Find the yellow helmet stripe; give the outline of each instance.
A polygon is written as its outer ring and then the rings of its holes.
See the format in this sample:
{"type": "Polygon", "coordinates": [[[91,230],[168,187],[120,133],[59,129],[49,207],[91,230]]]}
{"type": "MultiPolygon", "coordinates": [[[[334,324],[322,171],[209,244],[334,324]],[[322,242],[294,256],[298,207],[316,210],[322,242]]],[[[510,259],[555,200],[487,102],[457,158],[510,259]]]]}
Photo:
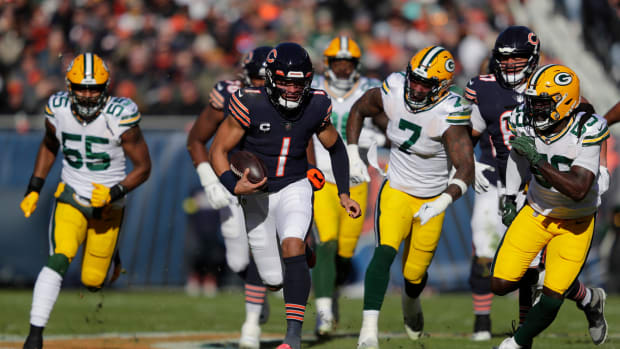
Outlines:
{"type": "Polygon", "coordinates": [[[446,49],[440,46],[436,46],[427,51],[427,52],[423,57],[421,60],[419,67],[423,68],[425,72],[437,55],[438,55],[446,49]]]}
{"type": "Polygon", "coordinates": [[[348,52],[348,41],[349,41],[347,36],[341,36],[340,39],[340,50],[344,52],[348,52]]]}
{"type": "Polygon", "coordinates": [[[536,86],[538,80],[543,73],[550,68],[557,65],[553,64],[549,64],[542,67],[542,68],[535,72],[530,81],[529,87],[536,86]]]}

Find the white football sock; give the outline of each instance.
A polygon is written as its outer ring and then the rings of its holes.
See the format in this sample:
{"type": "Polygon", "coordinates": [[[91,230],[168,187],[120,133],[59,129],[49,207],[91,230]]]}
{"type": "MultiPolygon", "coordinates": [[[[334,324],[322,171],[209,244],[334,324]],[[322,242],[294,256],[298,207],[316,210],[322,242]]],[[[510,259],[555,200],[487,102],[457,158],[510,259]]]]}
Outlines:
{"type": "Polygon", "coordinates": [[[246,318],[245,323],[251,323],[259,326],[259,322],[261,311],[262,306],[260,305],[246,302],[246,318]]]}
{"type": "Polygon", "coordinates": [[[315,299],[315,304],[317,309],[317,313],[323,314],[323,317],[328,320],[332,320],[333,319],[332,308],[332,298],[328,297],[321,297],[315,299]]]}
{"type": "Polygon", "coordinates": [[[58,297],[63,279],[61,275],[52,269],[46,266],[44,266],[38,276],[34,287],[33,294],[32,308],[30,315],[30,323],[35,326],[41,327],[45,327],[48,321],[51,312],[58,297]]]}
{"type": "Polygon", "coordinates": [[[363,314],[362,331],[370,331],[375,333],[378,332],[378,326],[379,310],[363,310],[363,314]]]}

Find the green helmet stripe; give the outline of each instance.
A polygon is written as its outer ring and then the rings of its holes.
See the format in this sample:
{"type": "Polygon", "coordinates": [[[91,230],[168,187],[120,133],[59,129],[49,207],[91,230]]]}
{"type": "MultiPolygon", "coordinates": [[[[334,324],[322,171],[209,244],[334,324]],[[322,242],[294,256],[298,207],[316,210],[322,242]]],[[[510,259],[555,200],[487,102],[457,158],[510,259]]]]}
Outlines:
{"type": "Polygon", "coordinates": [[[542,67],[542,68],[535,72],[530,81],[529,87],[532,87],[537,85],[537,82],[543,72],[556,65],[554,64],[549,64],[542,67]]]}
{"type": "Polygon", "coordinates": [[[420,63],[419,68],[423,68],[426,72],[428,66],[432,63],[436,56],[440,54],[442,52],[446,49],[440,46],[435,46],[426,53],[422,59],[420,63]]]}

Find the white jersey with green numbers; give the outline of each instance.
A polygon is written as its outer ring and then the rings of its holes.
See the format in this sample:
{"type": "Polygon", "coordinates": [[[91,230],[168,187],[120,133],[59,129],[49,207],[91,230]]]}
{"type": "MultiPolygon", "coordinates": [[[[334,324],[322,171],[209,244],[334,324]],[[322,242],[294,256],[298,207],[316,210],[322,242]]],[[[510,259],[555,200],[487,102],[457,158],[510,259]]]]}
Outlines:
{"type": "MultiPolygon", "coordinates": [[[[601,144],[609,137],[609,130],[605,119],[595,114],[579,129],[579,121],[583,113],[577,114],[561,132],[551,137],[544,137],[537,135],[531,124],[527,120],[524,110],[524,105],[520,105],[512,113],[509,120],[509,126],[514,136],[526,136],[534,138],[537,151],[554,167],[560,171],[568,172],[572,166],[578,166],[584,168],[593,173],[596,179],[599,171],[599,160],[601,144]]],[[[527,194],[527,199],[532,208],[537,212],[545,216],[562,219],[574,219],[590,215],[596,212],[600,199],[597,180],[595,179],[589,191],[583,200],[575,201],[552,187],[536,169],[532,168],[532,177],[529,183],[527,194]]]]}
{"type": "MultiPolygon", "coordinates": [[[[324,76],[318,76],[313,81],[312,86],[313,88],[325,90],[331,98],[332,104],[331,122],[338,131],[346,145],[346,126],[350,110],[354,103],[369,89],[380,86],[380,81],[375,79],[361,77],[349,92],[339,98],[330,88],[324,76]]],[[[328,182],[335,183],[335,179],[332,170],[330,157],[328,152],[322,145],[315,134],[313,141],[317,166],[324,174],[328,182]]],[[[374,141],[381,145],[385,144],[385,137],[382,131],[372,124],[371,118],[365,118],[364,125],[360,135],[359,143],[360,147],[367,148],[374,141]]]]}
{"type": "Polygon", "coordinates": [[[92,183],[98,183],[110,187],[118,183],[126,177],[126,160],[121,144],[121,135],[127,130],[139,123],[141,116],[135,103],[131,100],[126,98],[110,97],[97,118],[89,123],[82,123],[72,114],[68,92],[58,92],[49,98],[45,111],[46,119],[56,128],[56,136],[60,144],[60,150],[63,154],[63,163],[61,177],[62,181],[73,188],[80,197],[90,199],[93,188],[92,183]]]}
{"type": "Polygon", "coordinates": [[[471,106],[459,95],[450,91],[437,103],[431,107],[416,113],[411,112],[404,100],[404,89],[406,78],[402,71],[388,76],[381,86],[381,93],[384,110],[389,120],[387,130],[387,135],[391,143],[390,157],[387,174],[391,187],[417,197],[432,197],[438,195],[446,189],[451,165],[442,141],[442,135],[451,126],[466,126],[470,124],[471,106]]]}

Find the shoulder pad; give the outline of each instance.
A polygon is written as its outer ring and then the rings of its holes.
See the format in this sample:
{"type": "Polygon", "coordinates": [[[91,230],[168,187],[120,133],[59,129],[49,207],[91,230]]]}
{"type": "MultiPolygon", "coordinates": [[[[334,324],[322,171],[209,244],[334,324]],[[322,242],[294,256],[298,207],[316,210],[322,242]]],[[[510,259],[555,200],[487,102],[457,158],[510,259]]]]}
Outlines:
{"type": "MultiPolygon", "coordinates": [[[[600,145],[604,141],[610,136],[610,132],[608,128],[606,120],[602,117],[596,114],[591,114],[591,117],[587,120],[583,126],[585,129],[583,133],[584,137],[582,143],[583,147],[584,146],[600,145]]],[[[578,117],[584,117],[584,113],[580,113],[578,117]]]]}
{"type": "Polygon", "coordinates": [[[70,103],[69,95],[67,91],[59,91],[50,96],[44,110],[45,115],[49,117],[54,117],[56,110],[63,107],[69,107],[70,103]]]}
{"type": "Polygon", "coordinates": [[[471,115],[471,104],[465,99],[461,96],[453,92],[449,92],[448,96],[444,102],[446,106],[448,114],[446,117],[447,122],[452,125],[468,125],[470,121],[471,115]]]}
{"type": "Polygon", "coordinates": [[[379,87],[380,87],[382,83],[380,80],[372,78],[362,77],[360,79],[360,88],[362,91],[366,91],[372,88],[379,87]]]}
{"type": "Polygon", "coordinates": [[[118,119],[119,126],[133,126],[139,123],[141,119],[141,115],[136,104],[132,100],[128,98],[122,97],[111,97],[110,101],[104,107],[104,113],[118,119]]]}
{"type": "Polygon", "coordinates": [[[381,86],[381,91],[386,95],[390,93],[392,89],[397,88],[398,88],[399,85],[403,85],[406,77],[404,73],[402,72],[391,73],[382,83],[381,86]]]}
{"type": "Polygon", "coordinates": [[[316,89],[311,89],[310,92],[311,94],[316,95],[323,95],[327,96],[326,92],[324,90],[316,89]]]}

